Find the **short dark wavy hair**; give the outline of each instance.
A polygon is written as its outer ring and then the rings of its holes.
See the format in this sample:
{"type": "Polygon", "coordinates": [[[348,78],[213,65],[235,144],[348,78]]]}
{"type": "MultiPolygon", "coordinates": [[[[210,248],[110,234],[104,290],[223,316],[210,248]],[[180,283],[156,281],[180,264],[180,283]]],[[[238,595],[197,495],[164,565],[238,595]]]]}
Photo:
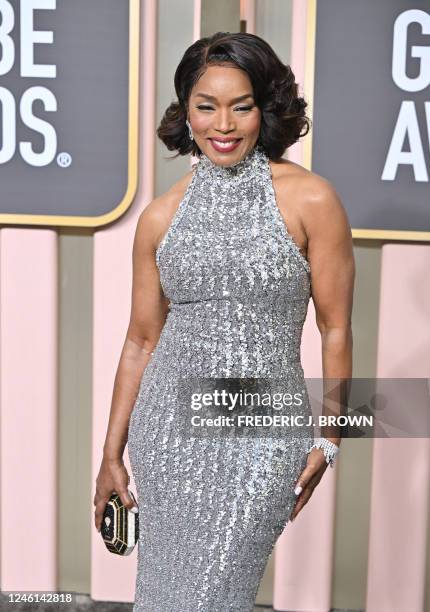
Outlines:
{"type": "Polygon", "coordinates": [[[156,131],[157,135],[170,151],[177,150],[177,155],[192,154],[200,158],[201,151],[195,142],[189,138],[186,122],[190,93],[194,85],[210,65],[233,64],[246,72],[252,84],[255,102],[261,112],[261,124],[259,137],[257,143],[263,147],[270,159],[275,161],[282,157],[286,149],[295,143],[309,132],[312,123],[305,113],[307,103],[304,98],[298,96],[298,86],[290,66],[283,64],[270,45],[259,36],[248,33],[218,32],[212,36],[199,39],[186,50],[175,72],[174,83],[177,99],[166,110],[156,131]]]}

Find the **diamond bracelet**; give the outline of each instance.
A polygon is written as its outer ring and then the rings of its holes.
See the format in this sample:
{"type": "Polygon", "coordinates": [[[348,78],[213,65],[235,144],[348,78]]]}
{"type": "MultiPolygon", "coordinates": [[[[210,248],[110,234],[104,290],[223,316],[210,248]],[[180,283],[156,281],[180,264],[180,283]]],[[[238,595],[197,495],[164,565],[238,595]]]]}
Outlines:
{"type": "Polygon", "coordinates": [[[314,442],[310,448],[309,447],[308,453],[314,448],[319,448],[323,450],[326,461],[333,469],[334,465],[335,459],[338,454],[340,450],[338,446],[327,439],[322,437],[319,438],[315,438],[314,442]]]}

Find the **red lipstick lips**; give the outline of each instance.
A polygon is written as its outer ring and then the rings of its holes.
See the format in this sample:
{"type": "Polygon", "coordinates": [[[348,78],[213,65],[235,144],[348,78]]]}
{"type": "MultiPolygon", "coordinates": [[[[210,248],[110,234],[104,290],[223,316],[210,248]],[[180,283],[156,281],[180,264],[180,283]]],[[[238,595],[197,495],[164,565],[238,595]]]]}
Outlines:
{"type": "Polygon", "coordinates": [[[229,137],[217,137],[215,138],[211,138],[209,139],[214,149],[218,152],[230,152],[236,149],[239,144],[241,139],[236,139],[229,137]]]}

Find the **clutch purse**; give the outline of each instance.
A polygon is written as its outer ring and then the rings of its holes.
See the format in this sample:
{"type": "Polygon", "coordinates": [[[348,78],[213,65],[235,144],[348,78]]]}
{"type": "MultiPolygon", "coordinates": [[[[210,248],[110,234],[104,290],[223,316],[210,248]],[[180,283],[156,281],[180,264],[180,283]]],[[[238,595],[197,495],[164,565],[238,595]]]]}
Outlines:
{"type": "MultiPolygon", "coordinates": [[[[127,556],[132,552],[139,537],[139,514],[133,512],[123,505],[119,495],[116,493],[112,493],[105,507],[100,532],[107,549],[111,552],[123,556],[127,556]]],[[[136,499],[131,491],[128,492],[137,506],[136,499]]]]}

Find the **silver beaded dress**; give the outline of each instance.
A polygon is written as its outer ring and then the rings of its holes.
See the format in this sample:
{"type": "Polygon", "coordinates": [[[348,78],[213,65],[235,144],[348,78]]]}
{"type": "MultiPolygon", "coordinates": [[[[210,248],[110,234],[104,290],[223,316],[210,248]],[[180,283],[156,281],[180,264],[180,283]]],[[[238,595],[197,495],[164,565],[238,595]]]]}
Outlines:
{"type": "Polygon", "coordinates": [[[193,167],[192,179],[170,225],[157,250],[156,257],[162,288],[170,303],[168,315],[152,357],[142,375],[138,395],[130,417],[128,432],[128,451],[139,504],[139,541],[134,612],[251,612],[267,560],[295,505],[294,484],[305,466],[312,439],[300,426],[286,434],[269,437],[250,435],[241,437],[185,435],[180,423],[184,416],[184,404],[178,399],[180,379],[282,379],[289,390],[300,391],[304,400],[299,411],[306,420],[311,413],[300,357],[301,336],[311,293],[310,266],[288,232],[275,199],[269,160],[261,145],[256,146],[237,164],[225,168],[215,164],[204,154],[193,167]]]}

